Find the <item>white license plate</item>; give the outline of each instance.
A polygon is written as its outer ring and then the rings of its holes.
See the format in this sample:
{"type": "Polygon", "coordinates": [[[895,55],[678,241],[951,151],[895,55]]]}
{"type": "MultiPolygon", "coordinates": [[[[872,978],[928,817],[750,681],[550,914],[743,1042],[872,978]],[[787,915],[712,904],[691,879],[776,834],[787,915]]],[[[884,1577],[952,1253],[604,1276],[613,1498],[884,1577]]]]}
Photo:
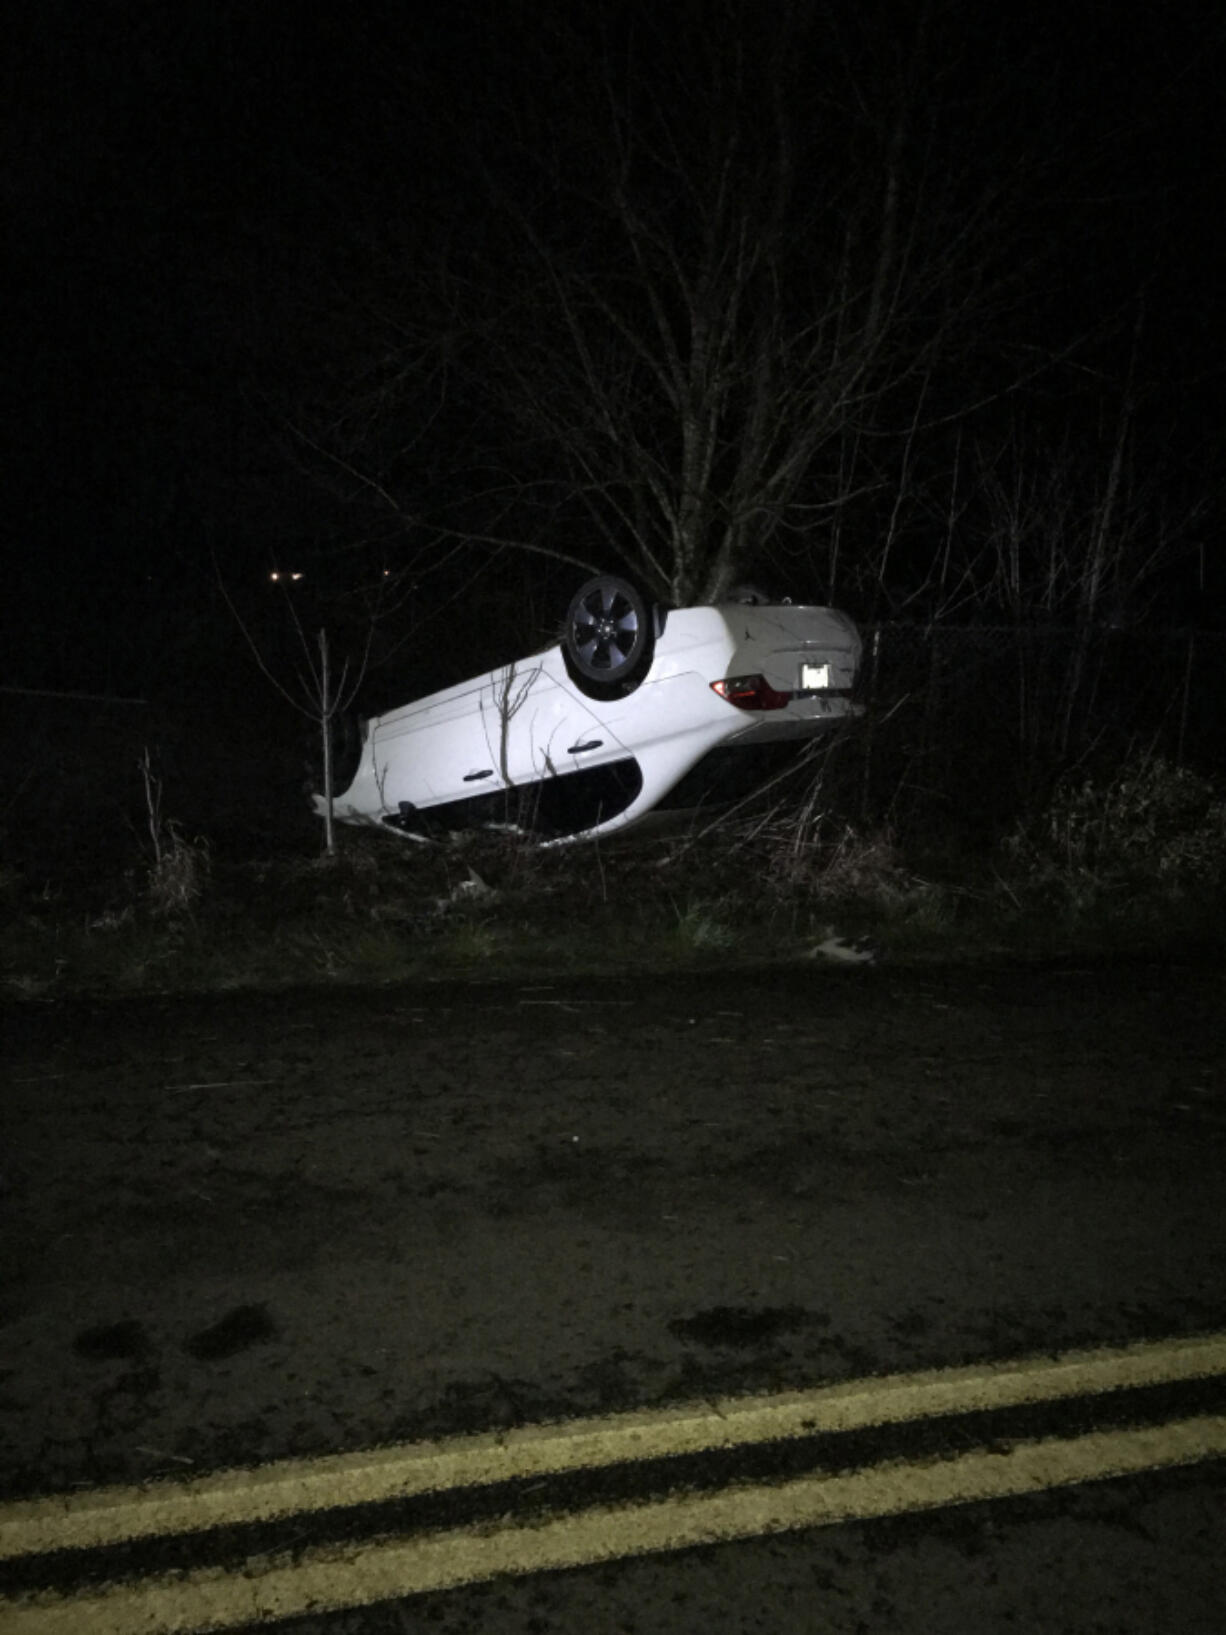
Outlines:
{"type": "Polygon", "coordinates": [[[804,691],[823,690],[830,688],[830,663],[814,664],[802,663],[800,670],[800,689],[804,691]]]}

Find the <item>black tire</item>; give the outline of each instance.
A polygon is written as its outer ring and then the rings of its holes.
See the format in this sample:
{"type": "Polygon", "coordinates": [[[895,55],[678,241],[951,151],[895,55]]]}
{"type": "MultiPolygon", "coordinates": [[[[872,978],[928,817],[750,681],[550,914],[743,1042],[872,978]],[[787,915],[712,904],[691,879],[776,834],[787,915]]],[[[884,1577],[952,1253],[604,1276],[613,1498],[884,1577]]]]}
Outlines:
{"type": "Polygon", "coordinates": [[[633,690],[650,669],[654,642],[653,610],[641,592],[627,580],[613,575],[599,575],[583,584],[572,599],[565,620],[562,643],[568,671],[581,689],[593,696],[609,697],[633,690]]]}

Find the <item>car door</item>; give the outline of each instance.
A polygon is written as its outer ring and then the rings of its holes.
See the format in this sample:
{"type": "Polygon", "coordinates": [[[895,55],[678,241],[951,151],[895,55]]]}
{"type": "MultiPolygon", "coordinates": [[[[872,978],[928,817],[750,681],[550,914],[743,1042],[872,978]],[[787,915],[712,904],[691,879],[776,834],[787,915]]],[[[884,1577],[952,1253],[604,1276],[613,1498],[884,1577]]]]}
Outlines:
{"type": "Polygon", "coordinates": [[[526,787],[615,758],[624,753],[616,737],[594,715],[574,689],[561,680],[539,658],[495,670],[482,694],[482,713],[489,755],[500,781],[511,787],[526,787]]]}
{"type": "Polygon", "coordinates": [[[558,654],[554,650],[540,658],[494,672],[482,704],[490,753],[500,781],[506,820],[543,835],[555,837],[577,833],[623,811],[640,792],[642,779],[636,762],[625,746],[570,684],[558,654]]]}
{"type": "Polygon", "coordinates": [[[472,682],[433,696],[419,705],[397,712],[380,723],[374,742],[374,758],[383,786],[383,803],[394,811],[402,801],[417,806],[429,806],[495,790],[501,785],[484,728],[482,709],[483,684],[472,682]]]}

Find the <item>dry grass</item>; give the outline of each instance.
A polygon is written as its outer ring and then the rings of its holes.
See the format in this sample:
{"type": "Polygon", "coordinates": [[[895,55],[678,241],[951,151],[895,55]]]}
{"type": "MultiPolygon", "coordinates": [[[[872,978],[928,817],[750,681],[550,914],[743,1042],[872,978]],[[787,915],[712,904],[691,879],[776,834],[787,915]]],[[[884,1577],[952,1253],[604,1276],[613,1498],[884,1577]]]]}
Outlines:
{"type": "Polygon", "coordinates": [[[330,859],[306,852],[238,862],[220,860],[205,839],[187,839],[171,821],[157,823],[157,847],[106,880],[91,880],[88,898],[7,867],[0,875],[0,991],[14,998],[45,998],[67,993],[198,990],[328,983],[392,983],[446,973],[484,978],[808,957],[825,938],[872,944],[878,960],[1021,957],[1077,952],[1222,950],[1226,883],[1226,809],[1207,783],[1149,768],[1141,775],[1071,788],[988,857],[938,876],[914,863],[887,830],[858,828],[813,800],[789,811],[780,808],[705,835],[640,846],[540,848],[501,833],[419,847],[359,830],[344,832],[341,851],[330,859]]]}

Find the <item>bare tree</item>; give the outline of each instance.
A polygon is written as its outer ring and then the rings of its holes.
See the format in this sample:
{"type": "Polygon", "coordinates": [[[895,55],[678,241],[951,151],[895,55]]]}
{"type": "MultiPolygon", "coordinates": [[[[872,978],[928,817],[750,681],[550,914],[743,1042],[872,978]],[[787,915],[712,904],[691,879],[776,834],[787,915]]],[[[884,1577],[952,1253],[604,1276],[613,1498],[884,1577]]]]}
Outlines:
{"type": "Polygon", "coordinates": [[[954,369],[986,319],[999,314],[1018,261],[1002,226],[1006,190],[941,123],[950,37],[935,37],[926,6],[899,32],[870,17],[846,27],[837,10],[793,1],[773,10],[769,29],[754,22],[740,0],[634,11],[632,23],[602,23],[600,8],[536,28],[538,57],[518,77],[552,89],[544,98],[496,87],[472,164],[481,228],[454,235],[437,254],[433,273],[375,301],[385,339],[337,415],[302,432],[308,446],[401,523],[416,573],[443,542],[481,550],[526,549],[584,569],[619,561],[656,593],[677,602],[714,599],[742,574],[801,564],[810,579],[834,517],[858,495],[886,493],[897,478],[897,451],[928,417],[949,419],[970,389],[954,369]]]}
{"type": "Polygon", "coordinates": [[[1101,672],[1112,641],[1132,630],[1153,629],[1162,616],[1161,594],[1179,586],[1183,564],[1193,557],[1209,509],[1205,495],[1180,498],[1170,463],[1150,439],[1140,453],[1136,423],[1138,407],[1126,382],[1114,415],[1095,429],[1045,435],[1017,417],[995,441],[981,439],[969,454],[971,497],[960,503],[957,572],[965,603],[978,623],[1011,627],[1015,632],[1019,741],[1031,752],[1044,745],[1062,758],[1074,751],[1086,722],[1093,719],[1101,672]]]}
{"type": "Polygon", "coordinates": [[[277,672],[268,652],[262,647],[234,601],[219,571],[217,577],[221,593],[261,674],[292,709],[313,723],[318,731],[321,755],[324,832],[324,849],[330,858],[336,851],[334,800],[333,744],[336,724],[351,708],[367,673],[376,625],[374,613],[367,620],[364,642],[356,666],[346,657],[337,673],[326,628],[321,628],[310,639],[290,595],[286,597],[287,613],[300,657],[294,677],[295,686],[288,685],[277,672]]]}

